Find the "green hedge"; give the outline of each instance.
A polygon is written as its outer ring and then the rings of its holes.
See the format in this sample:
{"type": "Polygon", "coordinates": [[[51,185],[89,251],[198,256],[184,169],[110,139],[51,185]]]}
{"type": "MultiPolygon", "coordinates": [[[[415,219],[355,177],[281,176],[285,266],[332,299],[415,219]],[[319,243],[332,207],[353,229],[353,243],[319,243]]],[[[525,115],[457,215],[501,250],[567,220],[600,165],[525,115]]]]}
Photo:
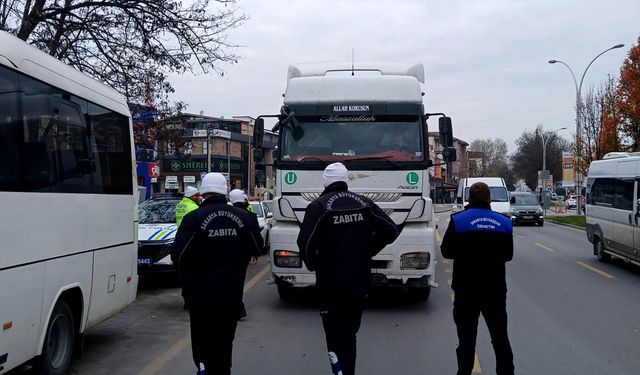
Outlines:
{"type": "Polygon", "coordinates": [[[554,222],[569,224],[582,227],[586,227],[586,217],[581,215],[570,215],[572,216],[566,215],[568,216],[557,216],[549,217],[548,219],[554,222]]]}

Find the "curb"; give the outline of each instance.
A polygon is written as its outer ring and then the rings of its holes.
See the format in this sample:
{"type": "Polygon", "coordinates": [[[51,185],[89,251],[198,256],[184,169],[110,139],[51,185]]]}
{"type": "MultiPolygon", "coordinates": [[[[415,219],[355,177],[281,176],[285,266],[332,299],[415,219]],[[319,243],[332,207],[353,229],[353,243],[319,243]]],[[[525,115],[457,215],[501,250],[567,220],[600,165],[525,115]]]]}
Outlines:
{"type": "Polygon", "coordinates": [[[586,228],[584,227],[579,226],[571,224],[558,222],[551,220],[544,220],[548,223],[564,226],[582,230],[586,230],[586,228]]]}

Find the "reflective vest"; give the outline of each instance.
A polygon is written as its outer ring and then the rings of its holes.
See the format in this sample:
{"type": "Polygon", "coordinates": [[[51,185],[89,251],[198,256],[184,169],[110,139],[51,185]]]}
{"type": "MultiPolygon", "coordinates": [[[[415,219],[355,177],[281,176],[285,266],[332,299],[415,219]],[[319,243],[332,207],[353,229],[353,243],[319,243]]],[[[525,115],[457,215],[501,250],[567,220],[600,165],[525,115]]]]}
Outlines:
{"type": "Polygon", "coordinates": [[[179,227],[184,217],[190,212],[197,209],[199,207],[197,203],[188,197],[184,197],[176,206],[176,221],[177,227],[179,227]]]}

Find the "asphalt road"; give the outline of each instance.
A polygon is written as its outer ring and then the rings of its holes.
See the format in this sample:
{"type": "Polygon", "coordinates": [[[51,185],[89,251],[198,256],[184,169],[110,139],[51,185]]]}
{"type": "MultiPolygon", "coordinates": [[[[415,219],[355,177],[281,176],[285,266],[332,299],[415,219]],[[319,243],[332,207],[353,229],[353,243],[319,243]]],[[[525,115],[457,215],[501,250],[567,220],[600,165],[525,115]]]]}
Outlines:
{"type": "MultiPolygon", "coordinates": [[[[509,329],[518,374],[640,374],[640,268],[617,261],[607,264],[597,262],[583,231],[548,223],[543,227],[515,227],[515,259],[507,265],[509,329]]],[[[87,332],[83,357],[74,361],[70,374],[79,375],[157,375],[195,374],[190,351],[188,316],[184,310],[176,282],[166,275],[142,279],[137,301],[121,313],[87,332]]],[[[394,374],[456,374],[455,351],[457,341],[451,312],[453,296],[449,286],[452,266],[438,255],[438,288],[433,290],[428,303],[411,303],[395,294],[377,293],[370,297],[358,338],[358,373],[371,375],[394,374]]],[[[274,285],[270,285],[267,258],[250,267],[245,288],[245,302],[249,315],[248,320],[239,323],[234,348],[233,374],[330,374],[320,317],[313,293],[305,293],[293,302],[280,302],[274,285]]],[[[495,373],[495,361],[486,326],[481,322],[478,339],[475,373],[495,373]]],[[[448,215],[442,214],[439,221],[441,234],[446,227],[448,215]]],[[[10,375],[23,375],[30,371],[20,370],[10,375]]]]}

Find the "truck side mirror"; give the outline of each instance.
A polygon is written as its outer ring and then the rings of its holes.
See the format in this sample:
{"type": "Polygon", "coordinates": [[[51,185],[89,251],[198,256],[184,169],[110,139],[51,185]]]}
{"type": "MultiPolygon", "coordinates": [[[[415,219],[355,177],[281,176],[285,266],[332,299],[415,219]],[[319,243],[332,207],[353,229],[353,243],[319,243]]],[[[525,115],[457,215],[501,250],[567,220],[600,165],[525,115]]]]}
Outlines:
{"type": "Polygon", "coordinates": [[[451,162],[456,161],[457,157],[456,149],[452,147],[446,147],[442,152],[442,157],[444,161],[448,163],[451,162]]]}
{"type": "Polygon", "coordinates": [[[456,197],[456,202],[457,204],[461,204],[463,203],[462,198],[463,197],[456,197]]]}
{"type": "Polygon", "coordinates": [[[258,118],[257,120],[256,118],[254,125],[253,140],[253,144],[256,149],[258,149],[262,148],[263,143],[264,131],[264,119],[262,118],[258,118]]]}
{"type": "Polygon", "coordinates": [[[515,204],[516,202],[516,201],[515,197],[511,197],[510,200],[510,204],[515,204]]]}
{"type": "Polygon", "coordinates": [[[440,136],[439,142],[443,148],[453,147],[453,132],[451,118],[445,116],[439,118],[439,138],[440,136]]]}

